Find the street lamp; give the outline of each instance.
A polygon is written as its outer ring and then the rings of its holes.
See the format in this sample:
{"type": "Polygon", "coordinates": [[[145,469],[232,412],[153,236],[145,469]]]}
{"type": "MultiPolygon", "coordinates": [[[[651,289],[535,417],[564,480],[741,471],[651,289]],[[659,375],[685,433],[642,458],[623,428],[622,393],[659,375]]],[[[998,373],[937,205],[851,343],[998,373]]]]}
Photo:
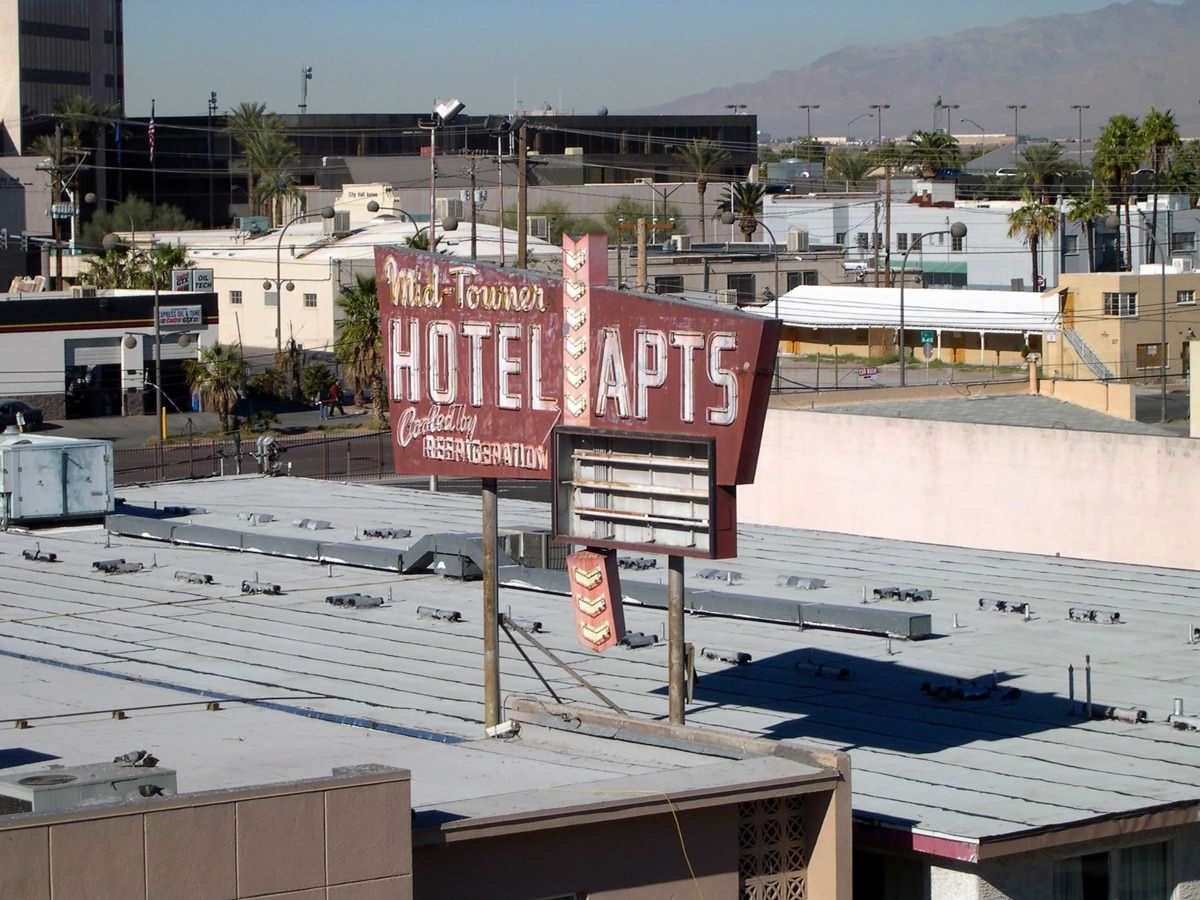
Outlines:
{"type": "MultiPolygon", "coordinates": [[[[1160,407],[1160,422],[1165,424],[1168,420],[1167,415],[1167,367],[1168,363],[1167,342],[1167,300],[1166,277],[1166,261],[1160,263],[1160,300],[1161,304],[1160,319],[1161,325],[1160,350],[1161,356],[1160,407]]],[[[1104,223],[1107,227],[1116,230],[1119,237],[1121,220],[1119,214],[1113,213],[1105,217],[1104,223]]],[[[1131,227],[1138,228],[1146,235],[1149,242],[1149,233],[1144,224],[1133,225],[1129,223],[1131,227]]],[[[1132,252],[1129,264],[1132,270],[1132,252]]]]}
{"type": "MultiPolygon", "coordinates": [[[[319,216],[325,219],[332,219],[336,213],[332,207],[327,207],[315,212],[301,213],[291,219],[281,228],[277,242],[276,265],[276,277],[274,281],[276,294],[277,318],[276,332],[277,344],[277,356],[282,355],[282,295],[281,256],[282,241],[287,229],[294,223],[303,219],[319,216]]],[[[265,280],[263,286],[265,290],[269,290],[271,286],[271,280],[265,280]]],[[[290,280],[286,286],[289,291],[294,290],[294,285],[290,280]]]]}
{"type": "Polygon", "coordinates": [[[883,110],[890,108],[890,104],[869,104],[870,108],[877,111],[877,146],[882,146],[882,116],[883,110]]]}
{"type": "Polygon", "coordinates": [[[811,169],[811,146],[812,142],[811,119],[811,110],[820,108],[820,104],[803,104],[796,107],[806,111],[806,157],[810,171],[811,169]]]}
{"type": "MultiPolygon", "coordinates": [[[[749,216],[754,222],[765,230],[771,241],[774,272],[774,291],[773,295],[775,311],[775,318],[779,319],[779,265],[778,244],[772,231],[763,220],[756,216],[749,216]]],[[[726,210],[721,216],[720,222],[726,225],[732,225],[741,218],[730,210],[726,210]]],[[[777,357],[775,370],[776,376],[776,391],[778,394],[780,388],[779,359],[779,352],[777,346],[777,357]]]]}
{"type": "Polygon", "coordinates": [[[969,118],[961,118],[959,123],[970,123],[979,129],[980,134],[979,143],[982,148],[984,141],[984,128],[974,120],[969,118]]]}
{"type": "Polygon", "coordinates": [[[1083,110],[1090,109],[1090,106],[1085,104],[1074,104],[1070,107],[1078,111],[1078,148],[1079,162],[1082,167],[1083,161],[1082,134],[1082,116],[1083,110]]]}
{"type": "MultiPolygon", "coordinates": [[[[389,212],[393,214],[399,214],[416,226],[412,241],[415,244],[421,232],[431,227],[431,223],[421,227],[412,215],[398,206],[392,206],[389,212]]],[[[453,215],[447,215],[440,221],[443,232],[454,232],[458,226],[458,220],[453,215]]],[[[372,213],[380,211],[381,207],[377,201],[372,200],[367,203],[367,210],[372,213]]],[[[431,253],[434,248],[430,247],[431,253]]]]}
{"type": "Polygon", "coordinates": [[[946,110],[946,134],[949,136],[951,132],[951,110],[956,110],[960,108],[960,104],[943,104],[942,108],[946,110]]]}
{"type": "Polygon", "coordinates": [[[1028,107],[1026,104],[1008,104],[1007,108],[1013,110],[1014,116],[1014,165],[1018,164],[1019,132],[1019,111],[1028,107]]]}
{"type": "Polygon", "coordinates": [[[924,238],[931,236],[949,234],[956,239],[962,239],[967,233],[967,227],[961,222],[955,222],[947,229],[927,232],[919,235],[911,241],[903,256],[900,273],[899,314],[899,325],[898,340],[900,371],[900,387],[906,386],[904,331],[905,333],[905,302],[904,298],[906,266],[909,255],[913,249],[921,243],[924,238]]]}
{"type": "Polygon", "coordinates": [[[435,234],[436,230],[435,221],[436,212],[435,191],[436,169],[436,131],[439,125],[444,126],[454,119],[466,106],[459,99],[449,99],[441,101],[437,101],[432,113],[432,118],[428,126],[431,135],[430,146],[430,205],[429,226],[429,248],[431,253],[436,245],[435,234]]]}

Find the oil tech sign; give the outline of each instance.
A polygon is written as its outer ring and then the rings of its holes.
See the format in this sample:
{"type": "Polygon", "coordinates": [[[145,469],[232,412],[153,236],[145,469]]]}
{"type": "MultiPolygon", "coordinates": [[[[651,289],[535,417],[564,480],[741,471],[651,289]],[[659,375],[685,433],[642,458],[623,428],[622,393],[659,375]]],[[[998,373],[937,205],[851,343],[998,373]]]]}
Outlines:
{"type": "Polygon", "coordinates": [[[607,242],[603,235],[587,235],[575,241],[565,237],[562,280],[398,247],[376,247],[377,279],[396,472],[402,474],[538,479],[550,478],[550,434],[556,424],[570,424],[607,430],[714,437],[717,449],[718,484],[752,482],[778,339],[778,323],[758,316],[665,297],[633,294],[607,288],[607,242]]]}

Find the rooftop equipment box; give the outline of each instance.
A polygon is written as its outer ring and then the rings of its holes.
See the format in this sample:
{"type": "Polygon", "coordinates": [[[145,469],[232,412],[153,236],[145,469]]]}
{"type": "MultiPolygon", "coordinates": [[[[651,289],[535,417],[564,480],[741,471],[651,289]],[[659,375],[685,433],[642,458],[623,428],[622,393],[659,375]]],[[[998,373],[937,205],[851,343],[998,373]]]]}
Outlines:
{"type": "Polygon", "coordinates": [[[114,471],[112,445],[110,441],[61,438],[10,431],[0,434],[0,525],[19,522],[44,522],[101,516],[114,510],[114,471]]]}

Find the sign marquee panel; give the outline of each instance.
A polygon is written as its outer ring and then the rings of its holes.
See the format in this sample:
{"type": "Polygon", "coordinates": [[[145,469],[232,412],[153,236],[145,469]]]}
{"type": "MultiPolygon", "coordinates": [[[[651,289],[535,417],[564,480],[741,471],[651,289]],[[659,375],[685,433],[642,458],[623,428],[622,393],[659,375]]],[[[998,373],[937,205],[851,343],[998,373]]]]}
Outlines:
{"type": "Polygon", "coordinates": [[[397,473],[549,480],[551,428],[559,424],[714,438],[717,484],[731,485],[753,481],[779,331],[777,321],[674,299],[634,294],[607,288],[607,242],[603,235],[591,235],[566,241],[563,280],[396,247],[376,247],[376,268],[397,473]]]}

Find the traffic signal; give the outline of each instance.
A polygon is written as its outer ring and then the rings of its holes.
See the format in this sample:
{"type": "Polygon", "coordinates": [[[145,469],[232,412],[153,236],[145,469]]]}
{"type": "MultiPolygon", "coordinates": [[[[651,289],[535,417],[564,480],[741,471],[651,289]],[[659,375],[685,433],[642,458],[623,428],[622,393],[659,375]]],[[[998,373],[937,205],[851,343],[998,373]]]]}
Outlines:
{"type": "Polygon", "coordinates": [[[28,252],[29,246],[29,237],[26,231],[22,231],[20,237],[20,247],[22,252],[28,252]]]}
{"type": "Polygon", "coordinates": [[[0,229],[0,250],[6,250],[8,247],[8,233],[6,228],[0,229]]]}

